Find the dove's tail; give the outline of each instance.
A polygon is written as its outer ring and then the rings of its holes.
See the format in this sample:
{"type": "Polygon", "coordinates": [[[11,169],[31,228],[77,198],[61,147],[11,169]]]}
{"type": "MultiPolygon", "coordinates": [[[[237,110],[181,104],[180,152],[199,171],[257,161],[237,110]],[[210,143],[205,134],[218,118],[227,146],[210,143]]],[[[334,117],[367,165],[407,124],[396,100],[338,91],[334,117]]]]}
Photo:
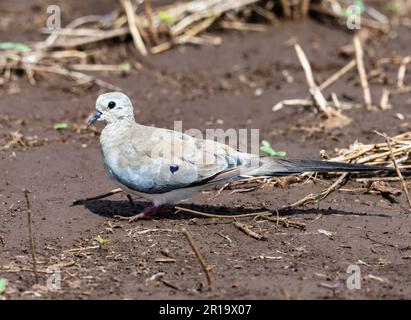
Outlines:
{"type": "Polygon", "coordinates": [[[346,163],[317,160],[310,160],[287,158],[264,157],[260,158],[261,164],[259,168],[252,171],[249,175],[259,176],[257,175],[266,176],[276,176],[291,175],[306,172],[361,172],[384,171],[391,171],[395,170],[394,168],[379,166],[346,163]]]}

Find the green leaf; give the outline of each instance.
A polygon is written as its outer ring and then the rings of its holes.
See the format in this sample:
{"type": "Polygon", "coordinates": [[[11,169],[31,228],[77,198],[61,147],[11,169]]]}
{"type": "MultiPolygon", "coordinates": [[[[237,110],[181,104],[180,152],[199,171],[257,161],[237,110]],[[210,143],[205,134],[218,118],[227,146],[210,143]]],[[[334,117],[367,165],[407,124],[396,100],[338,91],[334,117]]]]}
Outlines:
{"type": "Polygon", "coordinates": [[[5,290],[7,286],[7,282],[8,283],[7,279],[3,278],[0,278],[0,294],[2,294],[5,290]]]}
{"type": "Polygon", "coordinates": [[[358,7],[356,8],[359,8],[360,13],[363,13],[365,11],[365,7],[364,2],[363,0],[354,0],[354,5],[358,7]]]}
{"type": "Polygon", "coordinates": [[[282,157],[286,156],[286,152],[282,151],[275,151],[271,146],[269,142],[265,140],[262,140],[261,142],[260,149],[261,151],[266,153],[270,156],[277,156],[282,157]]]}
{"type": "Polygon", "coordinates": [[[64,122],[60,122],[62,123],[58,123],[54,124],[53,128],[57,130],[67,129],[68,128],[68,124],[64,122]]]}
{"type": "Polygon", "coordinates": [[[123,63],[119,65],[119,68],[123,71],[130,71],[131,67],[132,66],[128,63],[123,63]]]}
{"type": "Polygon", "coordinates": [[[99,244],[103,246],[111,242],[109,241],[111,240],[105,239],[104,239],[99,235],[95,238],[96,242],[97,240],[99,244]]]}
{"type": "Polygon", "coordinates": [[[353,5],[358,9],[353,12],[353,10],[349,10],[350,7],[346,8],[341,10],[341,15],[347,17],[348,17],[354,14],[357,15],[357,14],[360,15],[365,11],[365,6],[363,0],[354,0],[354,4],[353,5]]]}
{"type": "Polygon", "coordinates": [[[23,52],[28,52],[31,50],[27,45],[22,43],[6,42],[0,42],[0,49],[3,50],[17,50],[23,52]]]}
{"type": "Polygon", "coordinates": [[[159,11],[158,14],[158,18],[162,21],[170,25],[174,25],[177,21],[178,20],[167,12],[165,11],[159,11]]]}

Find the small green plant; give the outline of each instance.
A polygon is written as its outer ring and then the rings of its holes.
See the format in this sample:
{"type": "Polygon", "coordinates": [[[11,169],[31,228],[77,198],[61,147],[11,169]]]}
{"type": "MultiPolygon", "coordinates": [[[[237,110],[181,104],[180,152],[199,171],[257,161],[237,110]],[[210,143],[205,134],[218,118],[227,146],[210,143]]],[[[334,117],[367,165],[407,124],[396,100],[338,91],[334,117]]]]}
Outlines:
{"type": "Polygon", "coordinates": [[[159,11],[158,14],[158,18],[162,21],[170,25],[174,25],[177,21],[178,20],[167,12],[165,11],[159,11]]]}
{"type": "Polygon", "coordinates": [[[343,9],[341,10],[341,14],[346,17],[347,17],[353,14],[353,13],[356,14],[358,13],[360,16],[365,10],[365,6],[363,0],[354,0],[354,1],[353,5],[358,9],[354,12],[351,10],[347,9],[343,9]]]}
{"type": "Polygon", "coordinates": [[[263,153],[264,152],[270,156],[275,156],[282,157],[286,156],[286,152],[282,151],[275,151],[271,146],[269,142],[265,140],[262,140],[261,142],[260,149],[263,153]]]}
{"type": "Polygon", "coordinates": [[[16,50],[22,52],[28,52],[31,50],[27,45],[22,43],[8,42],[0,42],[0,50],[16,50]]]}
{"type": "Polygon", "coordinates": [[[96,235],[98,236],[94,239],[102,246],[106,245],[110,243],[110,240],[106,239],[103,239],[100,235],[96,235]]]}
{"type": "Polygon", "coordinates": [[[8,283],[7,279],[3,278],[0,278],[0,294],[1,294],[6,290],[7,284],[8,283]]]}
{"type": "Polygon", "coordinates": [[[62,123],[58,123],[54,124],[53,128],[57,130],[61,130],[66,129],[68,128],[68,124],[64,122],[60,122],[62,123]]]}
{"type": "Polygon", "coordinates": [[[130,64],[126,62],[127,63],[123,63],[119,64],[119,69],[120,67],[121,71],[127,72],[131,70],[131,66],[130,64]]]}

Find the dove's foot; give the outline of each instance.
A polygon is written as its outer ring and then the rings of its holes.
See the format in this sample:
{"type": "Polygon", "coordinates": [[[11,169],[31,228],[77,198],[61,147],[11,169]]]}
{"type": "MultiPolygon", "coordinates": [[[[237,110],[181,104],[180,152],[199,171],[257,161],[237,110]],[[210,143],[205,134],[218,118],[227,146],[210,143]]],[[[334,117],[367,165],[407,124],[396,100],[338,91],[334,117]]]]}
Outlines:
{"type": "Polygon", "coordinates": [[[145,208],[139,213],[135,215],[128,218],[128,222],[132,222],[139,219],[146,219],[150,218],[155,215],[160,207],[158,206],[152,205],[150,205],[145,208]]]}

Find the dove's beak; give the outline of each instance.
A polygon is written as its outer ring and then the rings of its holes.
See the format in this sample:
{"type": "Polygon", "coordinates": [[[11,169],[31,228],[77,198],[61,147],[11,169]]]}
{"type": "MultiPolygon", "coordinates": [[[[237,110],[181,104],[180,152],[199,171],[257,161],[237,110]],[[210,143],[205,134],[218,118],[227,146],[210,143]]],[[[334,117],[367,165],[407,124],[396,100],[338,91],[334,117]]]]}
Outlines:
{"type": "Polygon", "coordinates": [[[91,118],[87,121],[87,125],[90,126],[101,117],[102,113],[100,111],[96,111],[91,118]]]}

